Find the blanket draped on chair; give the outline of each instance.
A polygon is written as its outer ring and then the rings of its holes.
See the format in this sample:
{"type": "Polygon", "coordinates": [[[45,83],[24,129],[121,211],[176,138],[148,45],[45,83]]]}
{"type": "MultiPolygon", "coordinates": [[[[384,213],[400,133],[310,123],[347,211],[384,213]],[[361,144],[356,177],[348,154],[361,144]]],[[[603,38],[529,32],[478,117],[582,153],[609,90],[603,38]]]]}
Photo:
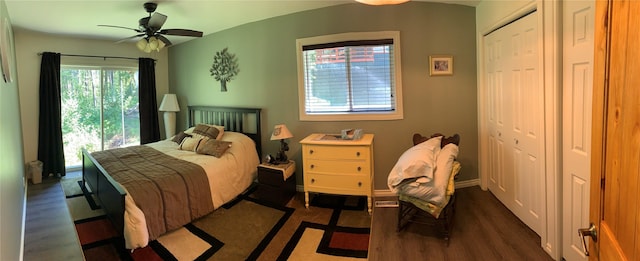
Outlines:
{"type": "Polygon", "coordinates": [[[454,163],[459,151],[458,146],[452,143],[446,145],[440,149],[442,135],[428,140],[414,146],[403,153],[391,171],[388,177],[388,185],[391,190],[397,194],[407,195],[438,206],[444,206],[447,202],[447,191],[453,171],[454,163]]]}

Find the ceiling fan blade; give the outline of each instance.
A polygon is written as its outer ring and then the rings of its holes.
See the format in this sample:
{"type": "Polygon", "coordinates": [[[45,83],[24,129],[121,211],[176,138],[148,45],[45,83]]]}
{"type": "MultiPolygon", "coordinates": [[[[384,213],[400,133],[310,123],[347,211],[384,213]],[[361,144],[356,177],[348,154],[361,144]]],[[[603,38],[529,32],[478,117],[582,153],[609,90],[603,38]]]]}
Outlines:
{"type": "Polygon", "coordinates": [[[127,27],[122,26],[106,25],[99,25],[97,26],[106,27],[119,28],[123,29],[127,29],[135,31],[139,33],[142,33],[142,31],[138,29],[127,27]]]}
{"type": "Polygon", "coordinates": [[[167,18],[167,16],[157,12],[156,12],[152,14],[148,22],[148,27],[152,28],[156,30],[159,30],[165,22],[167,18]]]}
{"type": "Polygon", "coordinates": [[[154,35],[166,45],[164,46],[169,46],[173,44],[165,37],[159,34],[154,35]]]}
{"type": "Polygon", "coordinates": [[[170,35],[183,36],[198,37],[202,37],[203,35],[204,34],[200,31],[191,30],[187,29],[165,29],[158,32],[161,34],[170,35]]]}
{"type": "Polygon", "coordinates": [[[116,43],[115,41],[116,44],[121,43],[128,40],[139,37],[144,36],[146,35],[144,34],[139,34],[125,38],[122,39],[117,41],[116,43]]]}

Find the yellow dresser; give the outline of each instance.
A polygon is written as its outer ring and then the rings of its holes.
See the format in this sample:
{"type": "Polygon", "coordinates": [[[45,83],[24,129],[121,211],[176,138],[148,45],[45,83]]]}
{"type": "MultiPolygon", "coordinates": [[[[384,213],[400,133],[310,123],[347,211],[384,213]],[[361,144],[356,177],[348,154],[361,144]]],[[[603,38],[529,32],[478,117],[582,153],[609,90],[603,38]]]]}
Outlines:
{"type": "Polygon", "coordinates": [[[372,210],[372,198],[374,169],[373,160],[373,134],[364,134],[359,140],[343,140],[334,138],[332,135],[320,134],[311,134],[301,141],[302,147],[305,205],[308,209],[309,203],[309,192],[348,195],[358,195],[367,196],[368,210],[370,214],[372,210]]]}

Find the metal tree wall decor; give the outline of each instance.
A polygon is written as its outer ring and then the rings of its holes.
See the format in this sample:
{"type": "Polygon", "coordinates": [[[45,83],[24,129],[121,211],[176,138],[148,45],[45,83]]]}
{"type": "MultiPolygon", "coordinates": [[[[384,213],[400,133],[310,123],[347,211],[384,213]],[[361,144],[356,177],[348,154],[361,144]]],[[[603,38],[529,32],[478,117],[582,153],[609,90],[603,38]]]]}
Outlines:
{"type": "Polygon", "coordinates": [[[212,67],[210,70],[212,76],[214,76],[215,80],[220,81],[221,85],[221,91],[226,92],[227,90],[226,83],[234,78],[239,72],[239,68],[235,54],[228,53],[228,48],[225,48],[221,51],[216,52],[213,58],[213,62],[212,67]]]}

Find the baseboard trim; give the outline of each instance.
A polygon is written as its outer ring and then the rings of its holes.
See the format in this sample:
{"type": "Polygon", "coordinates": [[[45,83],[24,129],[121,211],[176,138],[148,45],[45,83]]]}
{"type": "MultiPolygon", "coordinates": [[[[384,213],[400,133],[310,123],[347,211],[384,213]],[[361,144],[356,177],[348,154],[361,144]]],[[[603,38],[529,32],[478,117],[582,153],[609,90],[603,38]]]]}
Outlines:
{"type": "Polygon", "coordinates": [[[480,184],[480,179],[470,179],[472,180],[468,180],[457,182],[455,182],[455,187],[456,189],[470,187],[475,186],[479,186],[480,184]]]}

